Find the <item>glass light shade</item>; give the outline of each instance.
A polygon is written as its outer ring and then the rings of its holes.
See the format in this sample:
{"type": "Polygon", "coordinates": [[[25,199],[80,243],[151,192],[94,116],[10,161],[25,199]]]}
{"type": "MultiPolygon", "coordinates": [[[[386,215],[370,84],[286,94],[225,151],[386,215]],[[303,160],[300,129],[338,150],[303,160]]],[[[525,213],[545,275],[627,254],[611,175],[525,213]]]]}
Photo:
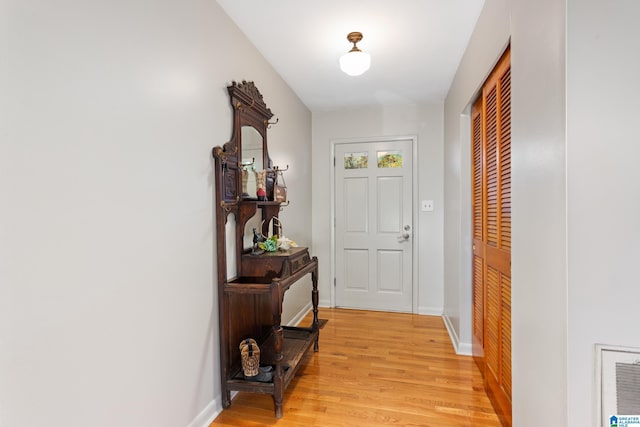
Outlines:
{"type": "Polygon", "coordinates": [[[357,76],[362,74],[370,68],[371,59],[369,54],[365,52],[358,50],[353,50],[341,56],[339,61],[341,70],[347,74],[351,76],[357,76]]]}

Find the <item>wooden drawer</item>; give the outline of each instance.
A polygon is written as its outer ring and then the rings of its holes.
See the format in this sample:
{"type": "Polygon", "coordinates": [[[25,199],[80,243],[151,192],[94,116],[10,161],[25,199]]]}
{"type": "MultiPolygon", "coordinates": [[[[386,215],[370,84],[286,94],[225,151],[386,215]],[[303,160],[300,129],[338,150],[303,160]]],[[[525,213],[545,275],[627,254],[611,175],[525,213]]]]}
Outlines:
{"type": "Polygon", "coordinates": [[[298,271],[310,262],[310,257],[308,252],[308,248],[294,247],[287,251],[266,252],[259,255],[254,255],[250,253],[243,254],[242,259],[242,271],[241,273],[243,277],[259,277],[263,281],[266,279],[270,280],[276,277],[280,278],[284,278],[298,271]]]}

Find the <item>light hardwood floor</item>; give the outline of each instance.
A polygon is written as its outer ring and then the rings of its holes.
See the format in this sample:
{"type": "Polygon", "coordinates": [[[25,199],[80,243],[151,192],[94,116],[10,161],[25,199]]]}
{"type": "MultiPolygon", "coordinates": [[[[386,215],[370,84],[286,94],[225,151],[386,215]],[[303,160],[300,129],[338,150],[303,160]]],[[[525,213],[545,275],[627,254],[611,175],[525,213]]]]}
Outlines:
{"type": "Polygon", "coordinates": [[[442,319],[438,317],[395,313],[321,308],[319,318],[329,320],[320,333],[320,351],[310,355],[287,390],[284,399],[284,415],[279,421],[275,418],[271,396],[249,393],[240,393],[233,399],[231,407],[223,411],[210,426],[266,426],[275,425],[284,427],[315,426],[445,426],[501,426],[484,391],[480,374],[471,357],[456,355],[454,351],[442,319]]]}

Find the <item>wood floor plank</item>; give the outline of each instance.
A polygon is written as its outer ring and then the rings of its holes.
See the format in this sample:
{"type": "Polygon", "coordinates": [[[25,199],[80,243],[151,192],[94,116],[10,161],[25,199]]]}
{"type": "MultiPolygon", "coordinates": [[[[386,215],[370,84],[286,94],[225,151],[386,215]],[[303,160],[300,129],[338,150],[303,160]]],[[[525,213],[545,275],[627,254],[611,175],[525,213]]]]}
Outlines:
{"type": "Polygon", "coordinates": [[[276,420],[271,396],[251,393],[238,393],[229,409],[224,410],[209,427],[224,426],[245,427],[277,425],[283,427],[313,426],[334,427],[410,426],[433,427],[447,426],[474,427],[499,427],[500,423],[483,388],[481,375],[471,357],[456,356],[441,317],[396,313],[320,308],[320,317],[329,321],[320,333],[320,351],[308,356],[284,395],[284,417],[276,420]]]}

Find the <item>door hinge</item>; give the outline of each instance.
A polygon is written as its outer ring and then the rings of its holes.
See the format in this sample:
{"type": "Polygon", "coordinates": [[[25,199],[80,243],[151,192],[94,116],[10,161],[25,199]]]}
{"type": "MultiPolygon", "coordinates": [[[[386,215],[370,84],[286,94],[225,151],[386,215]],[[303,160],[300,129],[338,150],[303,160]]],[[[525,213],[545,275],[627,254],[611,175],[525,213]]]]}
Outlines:
{"type": "Polygon", "coordinates": [[[336,159],[334,155],[333,161],[333,165],[335,168],[336,164],[336,159]]]}
{"type": "Polygon", "coordinates": [[[337,280],[338,279],[334,278],[334,287],[338,286],[337,285],[337,280]]]}

